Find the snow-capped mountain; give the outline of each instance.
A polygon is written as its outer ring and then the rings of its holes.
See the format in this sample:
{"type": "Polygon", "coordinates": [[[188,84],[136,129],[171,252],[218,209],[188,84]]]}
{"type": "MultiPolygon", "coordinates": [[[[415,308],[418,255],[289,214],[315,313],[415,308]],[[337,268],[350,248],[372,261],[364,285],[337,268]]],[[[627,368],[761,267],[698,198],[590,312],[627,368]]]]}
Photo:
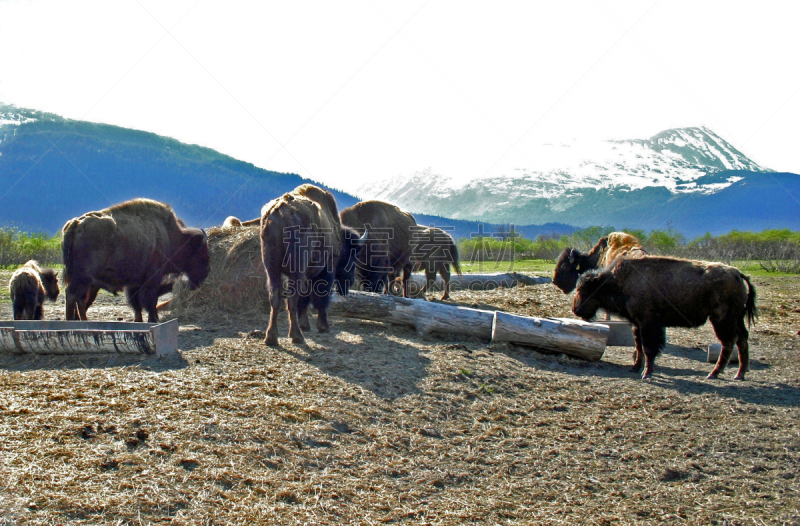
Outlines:
{"type": "MultiPolygon", "coordinates": [[[[564,213],[571,209],[581,210],[589,197],[596,197],[598,193],[614,195],[617,200],[624,198],[639,199],[656,191],[664,198],[685,194],[712,195],[743,179],[742,172],[771,172],[750,159],[707,127],[666,130],[646,140],[609,141],[593,144],[574,143],[544,146],[535,159],[543,168],[519,168],[497,176],[461,182],[424,170],[409,177],[377,182],[361,187],[356,194],[363,199],[379,199],[395,203],[413,212],[444,215],[450,217],[498,222],[506,221],[521,224],[540,221],[565,220],[564,213]]],[[[580,217],[580,223],[605,224],[602,215],[596,218],[580,217]]]]}

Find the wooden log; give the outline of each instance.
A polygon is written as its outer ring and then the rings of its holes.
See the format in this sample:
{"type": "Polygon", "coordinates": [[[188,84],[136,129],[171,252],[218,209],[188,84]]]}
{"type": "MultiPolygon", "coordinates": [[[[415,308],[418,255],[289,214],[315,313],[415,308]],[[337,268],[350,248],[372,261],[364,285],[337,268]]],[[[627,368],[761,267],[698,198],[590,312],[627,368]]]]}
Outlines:
{"type": "MultiPolygon", "coordinates": [[[[450,291],[465,290],[476,291],[493,290],[499,288],[512,288],[521,284],[530,285],[546,284],[552,281],[550,277],[530,276],[514,272],[504,273],[472,274],[464,274],[460,276],[453,274],[450,281],[450,291]]],[[[409,294],[412,298],[421,296],[421,291],[426,284],[426,278],[424,274],[413,274],[409,280],[409,294]]],[[[427,292],[443,291],[445,284],[438,274],[432,288],[427,292]]]]}
{"type": "Polygon", "coordinates": [[[535,347],[544,350],[560,352],[593,361],[601,360],[604,352],[609,331],[608,326],[597,323],[591,323],[575,319],[538,318],[522,316],[496,311],[492,327],[492,342],[507,342],[535,347]]]}
{"type": "MultiPolygon", "coordinates": [[[[594,320],[592,323],[605,325],[609,327],[609,331],[606,346],[624,346],[635,347],[635,339],[632,330],[632,324],[625,320],[594,320]]],[[[556,320],[571,322],[576,321],[574,318],[552,318],[556,320]]]]}
{"type": "Polygon", "coordinates": [[[333,297],[328,311],[328,315],[372,320],[414,327],[420,335],[428,335],[432,333],[448,333],[476,337],[489,341],[491,337],[494,312],[381,294],[362,292],[351,292],[347,297],[337,296],[333,297]]]}

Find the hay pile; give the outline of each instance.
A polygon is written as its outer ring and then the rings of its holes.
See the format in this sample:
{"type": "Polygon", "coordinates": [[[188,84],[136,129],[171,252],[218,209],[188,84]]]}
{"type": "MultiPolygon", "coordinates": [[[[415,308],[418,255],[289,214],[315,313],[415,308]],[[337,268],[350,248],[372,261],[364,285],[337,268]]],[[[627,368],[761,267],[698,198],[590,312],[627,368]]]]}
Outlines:
{"type": "Polygon", "coordinates": [[[179,281],[174,288],[172,301],[170,307],[171,312],[183,318],[202,320],[222,314],[251,316],[269,312],[269,297],[266,285],[266,274],[261,260],[259,226],[229,228],[213,227],[208,230],[209,253],[211,270],[209,275],[201,287],[190,291],[186,283],[179,281]]]}

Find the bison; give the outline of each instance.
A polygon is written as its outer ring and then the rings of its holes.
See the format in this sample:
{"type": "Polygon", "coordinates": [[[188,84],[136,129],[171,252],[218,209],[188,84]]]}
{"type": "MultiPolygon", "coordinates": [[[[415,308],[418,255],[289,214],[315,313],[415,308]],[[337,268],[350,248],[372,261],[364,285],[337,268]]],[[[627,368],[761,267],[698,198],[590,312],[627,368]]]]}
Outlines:
{"type": "Polygon", "coordinates": [[[49,268],[40,268],[39,263],[31,259],[13,273],[9,281],[9,288],[13,309],[13,320],[43,320],[43,305],[45,298],[52,301],[56,300],[60,292],[58,283],[57,272],[49,268]]]}
{"type": "Polygon", "coordinates": [[[708,378],[715,380],[727,365],[734,345],[738,346],[739,370],[734,379],[743,380],[749,368],[748,330],[744,322],[745,317],[749,326],[756,319],[756,291],[748,277],[733,267],[718,263],[650,256],[642,259],[618,258],[604,269],[587,272],[579,279],[572,312],[585,320],[591,319],[600,307],[633,323],[636,347],[632,372],[642,371],[643,380],[652,376],[655,358],[666,344],[665,327],[699,327],[709,319],[722,346],[719,358],[708,378]]]}
{"type": "Polygon", "coordinates": [[[444,282],[444,293],[441,300],[449,300],[449,286],[451,274],[450,270],[451,266],[460,277],[462,273],[460,268],[458,250],[454,240],[448,233],[437,227],[418,227],[413,229],[411,258],[414,265],[413,271],[424,271],[426,276],[426,284],[422,290],[423,294],[432,288],[438,271],[444,282]]]}
{"type": "Polygon", "coordinates": [[[360,247],[365,243],[367,232],[360,237],[355,231],[341,225],[337,207],[333,194],[310,184],[305,184],[265,204],[261,212],[261,229],[260,233],[262,260],[267,276],[271,310],[265,341],[268,346],[278,345],[277,320],[281,300],[282,274],[288,277],[287,299],[290,327],[289,335],[294,343],[301,344],[305,341],[302,331],[311,329],[306,310],[311,303],[318,311],[317,326],[318,332],[326,332],[329,328],[327,310],[335,281],[341,293],[345,296],[354,277],[355,263],[360,247]]]}
{"type": "Polygon", "coordinates": [[[363,255],[358,266],[360,279],[365,290],[372,292],[389,292],[389,281],[392,274],[402,275],[402,288],[404,297],[408,297],[407,285],[413,268],[411,257],[412,248],[411,244],[412,228],[417,225],[415,218],[409,213],[391,204],[380,201],[365,201],[356,204],[342,211],[340,216],[342,224],[354,229],[361,235],[366,231],[370,232],[363,255]]]}
{"type": "Polygon", "coordinates": [[[573,248],[565,248],[557,260],[553,278],[553,284],[567,294],[573,291],[581,274],[589,270],[605,267],[620,256],[633,257],[643,257],[647,254],[636,237],[624,232],[612,232],[599,240],[589,253],[583,254],[573,248]]]}
{"type": "Polygon", "coordinates": [[[148,199],[138,198],[118,204],[100,211],[90,212],[69,221],[63,227],[62,251],[64,263],[64,281],[66,285],[66,320],[86,319],[86,312],[101,288],[114,293],[124,290],[137,322],[142,322],[142,309],[147,310],[149,323],[158,322],[157,303],[159,294],[171,290],[176,275],[186,274],[191,289],[199,287],[209,274],[210,269],[207,236],[202,229],[186,227],[169,205],[148,199]]]}

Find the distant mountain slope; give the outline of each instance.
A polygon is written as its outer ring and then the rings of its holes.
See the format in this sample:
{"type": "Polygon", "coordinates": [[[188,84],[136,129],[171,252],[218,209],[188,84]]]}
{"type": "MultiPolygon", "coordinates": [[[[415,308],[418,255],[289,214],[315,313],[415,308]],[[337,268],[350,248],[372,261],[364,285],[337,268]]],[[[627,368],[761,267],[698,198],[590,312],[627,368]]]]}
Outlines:
{"type": "Polygon", "coordinates": [[[749,230],[760,228],[800,228],[800,175],[778,174],[757,164],[707,128],[686,128],[662,132],[649,139],[606,142],[587,149],[572,145],[554,146],[554,167],[543,170],[522,169],[501,177],[478,179],[460,184],[425,170],[409,178],[375,182],[357,191],[359,197],[390,200],[416,213],[432,213],[455,218],[496,223],[537,224],[553,222],[578,226],[603,225],[646,229],[665,228],[670,224],[687,235],[701,235],[708,231],[718,234],[734,229],[749,230]]]}
{"type": "MultiPolygon", "coordinates": [[[[54,115],[0,106],[0,225],[12,224],[24,230],[55,232],[70,218],[135,197],[147,197],[169,203],[188,224],[206,227],[220,223],[230,214],[247,220],[258,217],[263,204],[305,182],[311,182],[296,175],[267,171],[208,149],[153,134],[114,126],[69,120],[54,115]]],[[[331,189],[341,207],[352,206],[358,199],[346,193],[331,189]]]]}
{"type": "MultiPolygon", "coordinates": [[[[169,203],[189,225],[206,227],[221,224],[228,215],[246,219],[258,218],[262,206],[270,200],[306,182],[313,182],[294,174],[271,172],[221,154],[211,149],[184,143],[154,134],[114,126],[70,120],[46,113],[0,105],[0,226],[15,226],[25,231],[55,233],[71,218],[135,197],[146,197],[169,203]]],[[[452,220],[436,215],[417,215],[420,224],[444,227],[457,238],[483,231],[488,234],[499,230],[502,226],[461,220],[452,220]]],[[[569,233],[575,229],[567,225],[548,224],[517,227],[517,231],[533,238],[538,234],[569,233]]],[[[351,206],[359,200],[347,193],[327,188],[333,192],[341,209],[351,206]]]]}

